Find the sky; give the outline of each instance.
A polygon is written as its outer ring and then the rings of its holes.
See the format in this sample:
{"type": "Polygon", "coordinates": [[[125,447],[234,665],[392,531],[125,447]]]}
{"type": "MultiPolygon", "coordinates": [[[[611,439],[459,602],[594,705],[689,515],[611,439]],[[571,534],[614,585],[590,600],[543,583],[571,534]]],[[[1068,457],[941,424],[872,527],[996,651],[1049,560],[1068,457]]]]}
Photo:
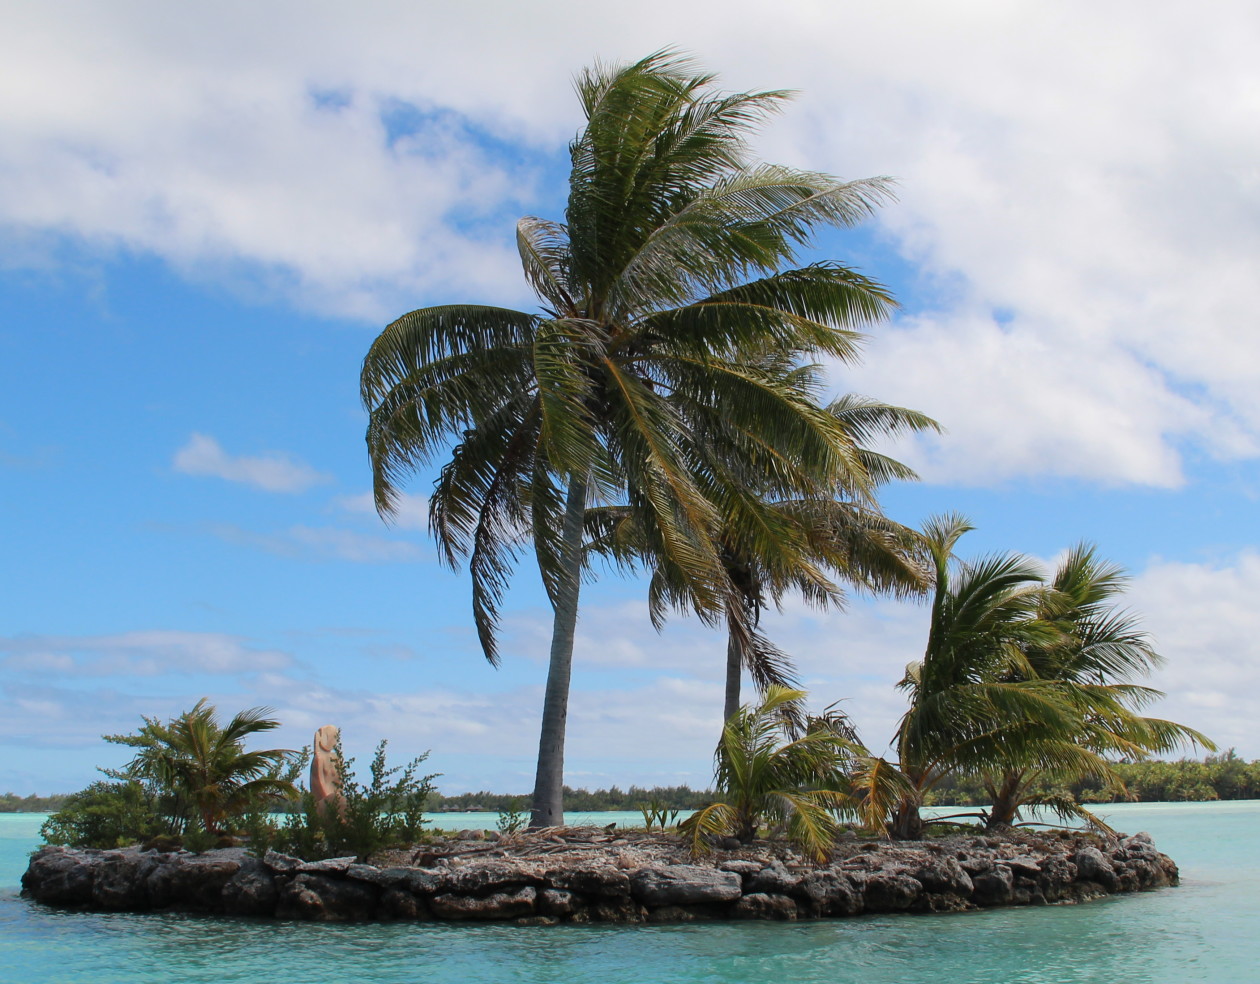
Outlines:
{"type": "MultiPolygon", "coordinates": [[[[530,558],[523,558],[507,603],[500,669],[487,666],[474,639],[467,576],[440,566],[426,531],[427,474],[417,476],[392,527],[375,516],[357,381],[363,353],[384,324],[418,306],[465,301],[531,308],[513,243],[519,216],[563,217],[568,142],[582,124],[571,78],[590,63],[630,61],[669,45],[689,52],[730,91],[793,89],[798,95],[753,141],[759,159],[851,177],[893,176],[898,196],[862,228],[821,236],[805,259],[839,259],[890,285],[902,305],[894,319],[869,331],[861,367],[829,366],[831,386],[929,412],[946,430],[891,447],[922,479],[886,490],[886,512],[908,525],[953,510],[973,521],[962,556],[1017,550],[1048,563],[1082,539],[1131,572],[1126,598],[1167,660],[1148,682],[1168,694],[1151,712],[1195,727],[1248,758],[1260,757],[1260,331],[1260,12],[1253,3],[1043,2],[806,2],[476,3],[0,2],[0,539],[0,791],[47,794],[80,788],[128,755],[100,738],[181,713],[204,695],[226,713],[265,704],[283,724],[270,744],[299,747],[330,722],[362,763],[383,738],[396,762],[427,752],[442,791],[531,789],[551,619],[530,558]]],[[[647,621],[644,582],[607,573],[583,590],[569,717],[569,785],[709,784],[722,703],[723,638],[687,617],[656,633],[647,621]]],[[[815,709],[840,701],[873,749],[883,750],[905,705],[894,685],[926,642],[922,605],[852,596],[845,612],[818,613],[791,599],[765,628],[795,659],[815,709]]]]}

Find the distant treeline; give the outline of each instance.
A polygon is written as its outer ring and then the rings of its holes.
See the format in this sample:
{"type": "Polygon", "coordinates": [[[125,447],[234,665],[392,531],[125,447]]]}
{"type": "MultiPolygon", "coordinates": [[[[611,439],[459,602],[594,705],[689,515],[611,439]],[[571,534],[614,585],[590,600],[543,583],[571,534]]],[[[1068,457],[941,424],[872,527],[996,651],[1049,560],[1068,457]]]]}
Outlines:
{"type": "MultiPolygon", "coordinates": [[[[1237,756],[1232,749],[1224,754],[1207,756],[1204,760],[1148,761],[1114,765],[1127,787],[1127,796],[1109,791],[1096,779],[1084,779],[1058,788],[1072,793],[1081,804],[1127,801],[1158,802],[1234,800],[1260,798],[1260,760],[1248,762],[1237,756]]],[[[975,778],[951,775],[933,790],[932,803],[967,806],[987,804],[989,796],[975,778]]]]}
{"type": "Polygon", "coordinates": [[[13,793],[0,794],[0,813],[30,812],[35,813],[50,813],[59,810],[64,806],[69,794],[59,794],[43,797],[32,795],[24,797],[20,797],[13,793]]]}
{"type": "MultiPolygon", "coordinates": [[[[640,804],[654,803],[671,809],[688,810],[698,809],[713,801],[715,795],[709,791],[695,791],[686,786],[675,786],[644,788],[632,785],[626,791],[616,786],[591,791],[564,786],[564,809],[573,812],[630,811],[639,809],[640,804]]],[[[496,812],[510,810],[527,811],[530,797],[526,795],[499,794],[483,791],[446,796],[436,792],[430,794],[428,812],[496,812]]]]}

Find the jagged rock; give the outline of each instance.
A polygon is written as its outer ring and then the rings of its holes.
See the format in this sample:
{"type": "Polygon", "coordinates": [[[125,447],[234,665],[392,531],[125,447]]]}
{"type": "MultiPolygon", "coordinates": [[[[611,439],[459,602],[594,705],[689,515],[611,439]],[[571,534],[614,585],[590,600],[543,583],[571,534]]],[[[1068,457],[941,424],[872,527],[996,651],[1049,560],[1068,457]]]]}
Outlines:
{"type": "Polygon", "coordinates": [[[598,901],[575,912],[571,917],[571,921],[577,923],[599,922],[604,923],[644,923],[650,914],[648,909],[629,898],[622,899],[598,901]]]}
{"type": "Polygon", "coordinates": [[[634,872],[630,877],[631,893],[636,900],[649,906],[693,904],[734,901],[742,896],[741,877],[734,873],[689,865],[673,865],[669,867],[648,867],[634,872]]]}
{"type": "Polygon", "coordinates": [[[328,922],[344,922],[370,919],[374,914],[377,897],[376,891],[371,886],[358,882],[343,880],[321,874],[302,872],[281,889],[277,911],[281,918],[328,922]]]}
{"type": "Polygon", "coordinates": [[[224,884],[221,894],[221,901],[225,911],[232,914],[251,916],[266,916],[274,913],[279,895],[275,879],[268,867],[261,861],[250,859],[242,862],[237,872],[224,884]]]}
{"type": "Polygon", "coordinates": [[[582,904],[580,897],[573,892],[561,889],[545,888],[537,892],[536,903],[538,911],[544,915],[557,916],[564,916],[569,915],[581,908],[582,904]]]}
{"type": "Polygon", "coordinates": [[[222,906],[222,889],[238,872],[245,857],[244,853],[237,850],[210,851],[202,855],[177,855],[152,869],[146,880],[147,890],[153,908],[167,907],[217,910],[222,906]]]}
{"type": "Polygon", "coordinates": [[[1071,860],[1076,866],[1078,880],[1096,882],[1109,891],[1114,891],[1119,884],[1112,864],[1098,848],[1086,846],[1077,850],[1071,860]]]}
{"type": "Polygon", "coordinates": [[[1035,881],[1041,876],[1042,870],[1038,861],[1033,858],[1022,856],[1004,859],[1004,863],[1011,869],[1012,875],[1018,878],[1026,878],[1035,881]]]}
{"type": "Polygon", "coordinates": [[[920,897],[924,888],[918,880],[906,874],[889,872],[875,872],[868,876],[864,885],[863,896],[865,909],[869,912],[878,912],[901,911],[911,908],[920,897]]]}
{"type": "Polygon", "coordinates": [[[295,870],[300,873],[325,874],[344,874],[352,866],[356,864],[357,858],[352,856],[320,860],[313,862],[303,862],[298,865],[295,870]]]}
{"type": "Polygon", "coordinates": [[[93,898],[93,886],[97,869],[81,851],[54,846],[47,846],[34,855],[21,879],[23,890],[42,903],[61,906],[76,906],[90,904],[93,898]]]}
{"type": "Polygon", "coordinates": [[[789,871],[781,861],[774,861],[746,879],[746,891],[751,894],[770,894],[789,895],[796,893],[801,881],[801,877],[789,871]]]}
{"type": "Polygon", "coordinates": [[[536,906],[536,889],[532,886],[524,886],[513,891],[496,892],[484,897],[476,897],[453,894],[436,895],[429,903],[433,912],[439,918],[457,920],[497,920],[512,919],[533,914],[536,906]]]}
{"type": "Polygon", "coordinates": [[[744,896],[730,908],[730,915],[735,918],[749,919],[795,920],[798,916],[797,903],[787,895],[756,892],[744,896]]]}
{"type": "Polygon", "coordinates": [[[147,878],[158,863],[155,854],[141,854],[133,851],[108,852],[102,855],[96,866],[96,872],[92,887],[92,900],[95,906],[107,910],[141,910],[149,907],[147,878]]]}
{"type": "Polygon", "coordinates": [[[431,917],[427,904],[409,892],[398,888],[386,888],[382,893],[378,906],[378,913],[381,919],[408,921],[419,921],[431,917]]]}
{"type": "Polygon", "coordinates": [[[926,891],[933,894],[948,894],[969,898],[973,890],[973,880],[954,857],[941,857],[927,862],[913,873],[913,877],[922,884],[926,891]]]}
{"type": "Polygon", "coordinates": [[[479,894],[495,892],[529,884],[538,879],[532,866],[505,861],[490,861],[455,869],[446,876],[446,887],[448,892],[454,894],[479,894]]]}
{"type": "Polygon", "coordinates": [[[271,870],[278,873],[286,873],[295,871],[303,863],[302,859],[287,855],[268,849],[262,859],[264,864],[271,870]]]}
{"type": "Polygon", "coordinates": [[[972,901],[981,906],[995,906],[1010,903],[1014,892],[1014,878],[1010,868],[1003,864],[994,863],[977,873],[972,874],[973,889],[972,901]]]}
{"type": "Polygon", "coordinates": [[[630,895],[630,879],[624,870],[605,865],[585,864],[578,866],[549,867],[543,874],[544,881],[554,888],[599,897],[621,897],[630,895]]]}
{"type": "Polygon", "coordinates": [[[800,892],[820,916],[847,916],[859,913],[864,909],[863,887],[856,884],[847,874],[830,870],[809,873],[800,881],[800,892]]]}
{"type": "Polygon", "coordinates": [[[646,920],[651,923],[674,923],[707,922],[723,918],[727,915],[724,907],[699,905],[687,906],[670,905],[648,910],[646,920]]]}
{"type": "Polygon", "coordinates": [[[745,878],[761,871],[764,866],[761,862],[749,860],[731,859],[720,862],[717,866],[719,870],[732,872],[740,875],[745,878]]]}

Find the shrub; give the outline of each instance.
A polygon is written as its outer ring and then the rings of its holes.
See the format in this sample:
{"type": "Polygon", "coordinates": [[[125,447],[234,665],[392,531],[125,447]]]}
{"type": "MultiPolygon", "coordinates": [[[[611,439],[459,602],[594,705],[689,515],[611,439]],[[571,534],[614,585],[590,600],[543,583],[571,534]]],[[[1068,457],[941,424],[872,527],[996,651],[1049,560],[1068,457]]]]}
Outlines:
{"type": "Polygon", "coordinates": [[[369,769],[370,781],[366,786],[358,782],[351,771],[355,760],[342,757],[340,741],[336,747],[343,802],[340,810],[333,802],[318,806],[309,790],[302,790],[299,811],[289,816],[273,837],[276,848],[309,860],[354,854],[361,862],[383,848],[410,845],[421,838],[426,802],[437,774],[417,776],[420,765],[429,757],[427,751],[404,766],[388,768],[386,762],[386,743],[383,739],[377,747],[369,769]]]}
{"type": "Polygon", "coordinates": [[[170,825],[157,814],[152,799],[140,783],[133,781],[98,781],[83,790],[68,797],[64,806],[48,818],[41,827],[40,835],[47,843],[67,846],[109,849],[172,833],[170,825]]]}

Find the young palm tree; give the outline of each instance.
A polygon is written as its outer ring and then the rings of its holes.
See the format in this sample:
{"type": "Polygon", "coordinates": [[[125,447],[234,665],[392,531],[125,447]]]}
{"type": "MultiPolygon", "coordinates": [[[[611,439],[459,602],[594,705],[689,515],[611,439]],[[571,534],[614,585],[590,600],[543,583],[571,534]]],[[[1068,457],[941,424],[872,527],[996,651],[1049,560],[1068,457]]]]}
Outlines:
{"type": "Polygon", "coordinates": [[[1035,565],[1018,555],[989,556],[971,564],[957,562],[953,553],[959,538],[974,527],[957,514],[929,519],[923,534],[934,570],[935,587],[924,659],[910,665],[900,686],[910,693],[910,706],[897,727],[898,767],[910,787],[893,812],[890,827],[893,836],[910,840],[922,836],[920,810],[925,794],[951,771],[975,771],[979,765],[1003,762],[1040,740],[1072,740],[1080,716],[1055,687],[1027,672],[1026,651],[1032,646],[1057,644],[1063,636],[1058,626],[1037,618],[1042,576],[1035,565]]]}
{"type": "Polygon", "coordinates": [[[587,125],[571,146],[572,168],[565,224],[527,217],[518,224],[518,244],[526,277],[543,303],[539,314],[483,306],[453,305],[415,310],[386,327],[363,362],[362,395],[370,416],[367,438],[378,510],[388,517],[398,501],[400,479],[441,456],[451,438],[457,442],[431,497],[431,525],[448,564],[469,556],[475,619],[484,653],[495,664],[497,612],[517,552],[532,546],[555,613],[531,824],[560,824],[565,717],[582,566],[583,523],[588,505],[617,503],[632,509],[654,552],[686,578],[707,610],[721,610],[723,577],[713,531],[721,508],[697,473],[696,447],[715,441],[710,457],[741,460],[774,492],[803,487],[802,462],[816,481],[835,482],[858,453],[846,431],[818,403],[819,379],[799,362],[817,355],[853,359],[856,327],[885,317],[893,301],[879,284],[834,263],[785,269],[816,226],[857,223],[888,195],[884,180],[841,182],[824,175],[749,163],[745,140],[751,128],[784,102],[783,92],[722,95],[684,60],[662,52],[627,67],[589,69],[576,82],[587,125]]]}
{"type": "Polygon", "coordinates": [[[1014,824],[1022,807],[1043,807],[1064,817],[1100,823],[1071,797],[1037,788],[1065,785],[1088,774],[1101,780],[1107,787],[1123,791],[1123,783],[1105,756],[1116,755],[1133,760],[1170,752],[1185,744],[1216,748],[1201,733],[1169,721],[1141,716],[1137,711],[1163,694],[1128,682],[1135,677],[1146,675],[1162,661],[1134,614],[1119,609],[1114,601],[1128,582],[1122,568],[1099,559],[1093,546],[1081,543],[1071,550],[1058,567],[1048,590],[1043,592],[1037,617],[1060,626],[1064,636],[1058,644],[1033,648],[1027,653],[1029,668],[1039,679],[1057,682],[1082,711],[1079,731],[1071,742],[1044,742],[1035,761],[1011,761],[1004,768],[986,770],[981,774],[992,803],[986,820],[992,828],[1014,824]]]}
{"type": "Polygon", "coordinates": [[[160,793],[173,796],[179,811],[200,822],[202,829],[211,834],[222,833],[225,820],[246,810],[260,798],[274,796],[290,798],[298,795],[296,788],[277,774],[293,752],[284,748],[248,752],[243,743],[249,736],[276,729],[280,722],[266,717],[271,708],[259,707],[239,712],[223,727],[216,719],[216,708],[203,697],[194,708],[164,724],[154,718],[145,718],[145,724],[136,734],[107,736],[105,740],[141,749],[125,769],[107,773],[114,777],[148,783],[160,793]]]}
{"type": "Polygon", "coordinates": [[[833,844],[838,827],[837,811],[853,812],[853,803],[848,794],[848,765],[863,750],[836,729],[819,722],[794,739],[787,736],[786,718],[803,716],[798,706],[806,696],[805,692],[771,685],[756,707],[742,707],[726,722],[715,756],[715,785],[723,799],[704,808],[680,824],[680,831],[691,838],[693,852],[706,851],[706,836],[733,836],[747,844],[764,823],[785,825],[789,837],[815,858],[824,858],[833,844]]]}

